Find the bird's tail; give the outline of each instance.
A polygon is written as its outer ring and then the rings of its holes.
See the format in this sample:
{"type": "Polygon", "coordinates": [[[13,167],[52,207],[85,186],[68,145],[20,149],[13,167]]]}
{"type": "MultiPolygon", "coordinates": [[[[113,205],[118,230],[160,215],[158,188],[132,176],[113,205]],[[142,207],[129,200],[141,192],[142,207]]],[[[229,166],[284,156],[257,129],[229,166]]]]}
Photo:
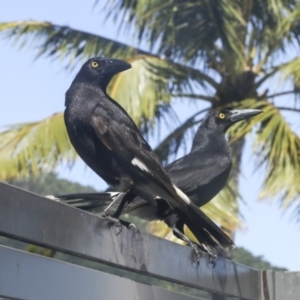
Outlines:
{"type": "Polygon", "coordinates": [[[219,227],[198,208],[183,192],[174,185],[173,186],[177,194],[180,198],[180,207],[177,211],[183,221],[192,232],[199,242],[206,248],[210,251],[210,249],[216,249],[218,252],[221,247],[225,249],[231,249],[235,247],[233,242],[219,227]]]}
{"type": "Polygon", "coordinates": [[[218,226],[199,209],[196,209],[200,212],[194,213],[193,209],[189,210],[188,214],[189,218],[179,212],[179,214],[183,221],[191,231],[200,243],[211,253],[213,248],[218,252],[222,248],[227,249],[231,249],[235,247],[233,242],[218,226]]]}
{"type": "Polygon", "coordinates": [[[103,208],[103,209],[108,206],[111,202],[119,193],[117,192],[105,192],[101,193],[82,193],[74,194],[54,195],[50,195],[46,196],[46,197],[56,201],[59,201],[84,210],[91,210],[97,208],[103,208]]]}

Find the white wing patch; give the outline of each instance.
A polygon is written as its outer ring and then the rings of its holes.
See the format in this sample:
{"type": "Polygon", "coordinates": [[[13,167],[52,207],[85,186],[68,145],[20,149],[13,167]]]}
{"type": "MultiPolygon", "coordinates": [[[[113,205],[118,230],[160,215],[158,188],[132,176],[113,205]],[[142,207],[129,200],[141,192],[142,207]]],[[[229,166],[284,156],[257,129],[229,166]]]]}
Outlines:
{"type": "Polygon", "coordinates": [[[182,199],[188,203],[190,203],[190,199],[188,198],[186,194],[183,193],[180,189],[176,187],[177,186],[173,184],[173,186],[176,192],[182,199]]]}
{"type": "Polygon", "coordinates": [[[120,192],[107,192],[108,195],[109,193],[110,198],[114,198],[120,194],[120,192]]]}
{"type": "Polygon", "coordinates": [[[147,168],[145,164],[138,159],[137,158],[133,158],[131,162],[131,163],[139,168],[144,171],[145,171],[149,173],[151,173],[151,171],[147,168]]]}
{"type": "Polygon", "coordinates": [[[53,195],[46,195],[45,197],[52,200],[60,202],[61,200],[53,195]]]}

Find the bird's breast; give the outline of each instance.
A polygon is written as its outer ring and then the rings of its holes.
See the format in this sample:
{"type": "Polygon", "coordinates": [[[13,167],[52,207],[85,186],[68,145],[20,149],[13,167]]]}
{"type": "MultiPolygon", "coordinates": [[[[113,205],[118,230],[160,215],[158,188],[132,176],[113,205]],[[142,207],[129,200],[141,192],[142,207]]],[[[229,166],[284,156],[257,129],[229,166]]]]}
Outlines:
{"type": "Polygon", "coordinates": [[[120,171],[118,168],[109,151],[97,136],[89,122],[88,118],[87,118],[82,114],[78,113],[78,114],[72,112],[72,110],[65,110],[65,123],[70,140],[73,146],[78,154],[87,165],[109,184],[119,184],[119,179],[120,171]]]}

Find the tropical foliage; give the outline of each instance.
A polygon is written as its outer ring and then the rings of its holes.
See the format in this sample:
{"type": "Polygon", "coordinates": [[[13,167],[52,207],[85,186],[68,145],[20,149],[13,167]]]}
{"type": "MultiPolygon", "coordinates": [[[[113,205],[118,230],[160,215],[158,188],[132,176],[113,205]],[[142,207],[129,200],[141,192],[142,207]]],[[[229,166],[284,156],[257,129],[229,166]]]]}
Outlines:
{"type": "MultiPolygon", "coordinates": [[[[157,146],[157,151],[164,160],[177,152],[205,112],[202,108],[183,123],[179,123],[172,108],[173,101],[177,99],[188,103],[203,101],[209,109],[220,109],[226,107],[261,108],[265,113],[240,126],[235,126],[230,133],[233,142],[252,132],[257,168],[264,171],[261,198],[280,197],[283,207],[294,205],[299,197],[300,181],[300,139],[281,112],[300,113],[297,108],[300,83],[300,61],[297,55],[300,51],[300,0],[234,0],[172,0],[168,1],[154,0],[106,0],[106,18],[114,18],[127,35],[135,33],[136,42],[141,49],[101,36],[47,22],[33,21],[19,21],[0,24],[0,37],[14,41],[21,47],[32,47],[38,57],[45,57],[60,61],[72,68],[90,56],[101,55],[126,59],[133,64],[133,69],[116,76],[110,86],[110,93],[131,115],[145,135],[152,134],[162,121],[170,128],[170,134],[157,146]]],[[[30,173],[37,174],[44,170],[52,170],[61,161],[74,162],[75,154],[66,136],[61,113],[38,122],[18,125],[1,133],[0,144],[1,179],[6,180],[30,173]]],[[[236,186],[238,180],[234,180],[231,188],[226,189],[205,209],[216,217],[216,209],[226,210],[232,217],[221,212],[216,219],[226,227],[233,228],[228,220],[235,220],[238,212],[236,186]]],[[[241,148],[236,153],[235,174],[239,173],[241,148]]]]}

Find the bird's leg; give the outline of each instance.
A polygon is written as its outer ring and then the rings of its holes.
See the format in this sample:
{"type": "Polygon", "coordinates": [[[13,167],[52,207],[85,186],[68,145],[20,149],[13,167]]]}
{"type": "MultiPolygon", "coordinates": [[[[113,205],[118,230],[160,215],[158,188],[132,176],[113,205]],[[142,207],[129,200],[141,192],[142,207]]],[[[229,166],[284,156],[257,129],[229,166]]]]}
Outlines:
{"type": "Polygon", "coordinates": [[[218,259],[218,255],[214,254],[212,251],[212,249],[204,244],[200,245],[197,246],[202,250],[202,251],[207,253],[209,257],[209,263],[212,264],[213,268],[215,267],[216,263],[216,262],[218,259]]]}
{"type": "Polygon", "coordinates": [[[104,210],[101,214],[101,216],[105,218],[105,216],[108,216],[108,213],[110,210],[119,199],[124,196],[125,193],[121,192],[115,197],[115,198],[104,210]]]}
{"type": "Polygon", "coordinates": [[[118,218],[122,225],[126,226],[128,229],[132,229],[136,231],[137,230],[136,226],[132,223],[124,221],[125,220],[120,220],[119,218],[126,204],[131,202],[135,197],[136,195],[130,191],[124,196],[124,197],[118,207],[114,214],[112,215],[114,218],[118,218]]]}
{"type": "Polygon", "coordinates": [[[208,253],[209,257],[209,263],[212,264],[213,268],[215,267],[216,263],[216,262],[218,259],[218,255],[214,254],[211,249],[210,249],[205,245],[203,244],[202,248],[204,248],[204,251],[208,253]]]}
{"type": "Polygon", "coordinates": [[[172,229],[173,230],[173,234],[178,238],[186,242],[190,248],[191,247],[194,251],[195,255],[194,262],[197,264],[202,256],[200,251],[199,250],[199,249],[203,249],[196,244],[191,241],[183,232],[183,228],[184,224],[180,218],[179,218],[178,214],[174,212],[174,210],[170,207],[170,211],[167,211],[167,216],[164,220],[168,227],[172,229]]]}
{"type": "Polygon", "coordinates": [[[123,225],[130,229],[136,229],[136,226],[133,224],[119,219],[120,216],[126,204],[134,199],[136,195],[131,192],[131,190],[130,190],[126,193],[121,193],[119,194],[125,195],[121,201],[116,211],[111,216],[107,215],[107,209],[109,210],[115,202],[119,199],[120,195],[117,196],[117,199],[114,199],[113,203],[111,203],[101,215],[104,218],[108,220],[113,222],[115,226],[120,228],[120,230],[116,233],[119,234],[122,230],[122,225],[123,225]]]}
{"type": "Polygon", "coordinates": [[[113,216],[108,215],[108,213],[113,206],[120,198],[124,196],[125,193],[120,192],[118,196],[116,196],[114,200],[108,205],[100,215],[101,215],[101,217],[105,219],[114,223],[115,227],[120,228],[120,230],[116,233],[119,234],[121,232],[122,228],[122,226],[120,220],[117,218],[116,218],[113,216]]]}
{"type": "MultiPolygon", "coordinates": [[[[180,217],[179,219],[177,214],[169,214],[167,218],[166,217],[165,222],[167,222],[168,226],[172,228],[173,230],[174,235],[181,239],[185,240],[190,246],[190,244],[187,240],[188,238],[182,233],[184,224],[183,220],[180,217]],[[173,229],[176,228],[176,230],[173,229]]],[[[213,253],[211,248],[207,245],[203,244],[199,245],[200,244],[193,244],[196,246],[202,251],[208,254],[209,256],[210,262],[214,267],[218,256],[213,253]]]]}
{"type": "Polygon", "coordinates": [[[121,225],[121,223],[119,219],[117,218],[113,218],[115,217],[108,215],[104,215],[106,216],[102,216],[107,220],[113,222],[116,227],[120,227],[121,225]]]}
{"type": "Polygon", "coordinates": [[[178,236],[179,237],[188,244],[188,246],[192,248],[195,253],[194,263],[200,262],[199,261],[202,255],[199,249],[200,247],[196,244],[194,243],[187,237],[175,226],[172,227],[173,232],[175,232],[178,236]]]}

